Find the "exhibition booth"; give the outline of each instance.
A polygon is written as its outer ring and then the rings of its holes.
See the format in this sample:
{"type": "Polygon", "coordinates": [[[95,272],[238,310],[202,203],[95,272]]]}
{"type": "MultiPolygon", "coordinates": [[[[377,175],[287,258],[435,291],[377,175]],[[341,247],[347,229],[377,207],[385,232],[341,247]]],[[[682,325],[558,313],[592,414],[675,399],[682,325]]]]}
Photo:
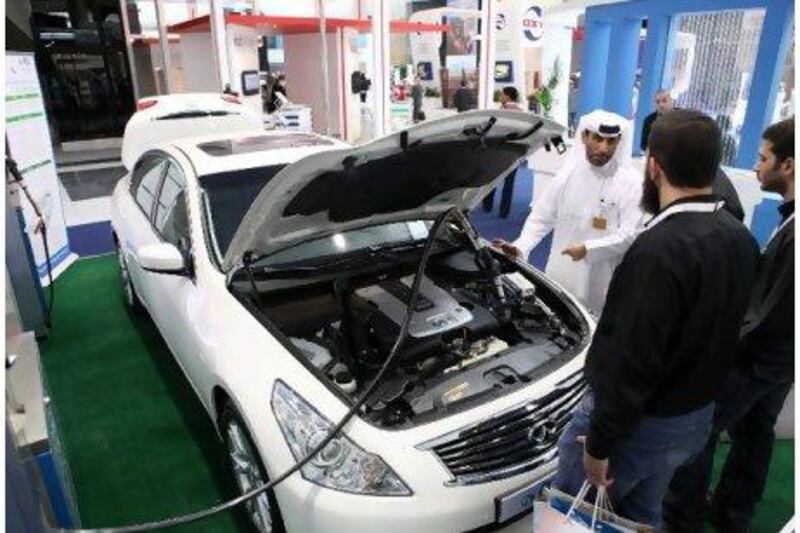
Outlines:
{"type": "MultiPolygon", "coordinates": [[[[187,531],[539,531],[543,501],[552,502],[560,436],[589,388],[583,368],[601,317],[569,284],[553,277],[547,266],[570,261],[548,233],[524,256],[503,255],[489,243],[517,240],[537,203],[586,150],[576,131],[580,117],[602,108],[624,121],[603,140],[631,127],[631,162],[637,176],[645,174],[644,124],[656,115],[656,93],[667,93],[677,108],[698,109],[715,121],[721,132],[721,166],[742,206],[745,226],[762,250],[783,226],[780,194],[763,191],[753,169],[765,127],[794,116],[794,3],[790,0],[241,0],[40,0],[12,18],[29,24],[31,48],[6,51],[6,359],[7,527],[10,531],[156,529],[178,526],[187,531]]],[[[752,530],[777,533],[794,518],[794,385],[773,428],[777,437],[764,496],[753,518],[752,530]]],[[[605,232],[608,217],[591,213],[592,229],[605,232]]],[[[622,521],[608,531],[653,531],[622,521]]],[[[730,448],[726,438],[715,458],[721,462],[730,448]]]]}

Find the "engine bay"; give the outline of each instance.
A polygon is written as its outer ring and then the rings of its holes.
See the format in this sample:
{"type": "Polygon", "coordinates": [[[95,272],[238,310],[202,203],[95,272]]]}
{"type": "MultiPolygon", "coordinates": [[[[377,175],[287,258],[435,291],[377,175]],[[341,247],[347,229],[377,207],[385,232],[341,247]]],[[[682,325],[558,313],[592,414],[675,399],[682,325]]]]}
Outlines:
{"type": "MultiPolygon", "coordinates": [[[[504,394],[535,379],[545,368],[578,352],[586,340],[585,324],[579,314],[548,286],[517,270],[514,264],[484,247],[478,251],[462,248],[435,256],[430,260],[412,313],[407,336],[391,368],[363,408],[362,418],[380,427],[403,427],[443,413],[492,393],[504,394]]],[[[339,275],[327,280],[261,293],[259,309],[289,340],[295,352],[344,394],[354,399],[379,371],[396,341],[408,309],[414,275],[414,263],[371,271],[339,275]]]]}

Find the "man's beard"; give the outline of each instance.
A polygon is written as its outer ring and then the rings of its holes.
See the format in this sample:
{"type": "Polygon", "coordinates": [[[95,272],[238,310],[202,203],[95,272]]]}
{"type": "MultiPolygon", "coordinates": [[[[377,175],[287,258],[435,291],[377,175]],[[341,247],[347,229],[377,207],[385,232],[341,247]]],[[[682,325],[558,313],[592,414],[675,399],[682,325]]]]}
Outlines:
{"type": "Polygon", "coordinates": [[[782,196],[786,193],[786,184],[779,176],[777,170],[777,164],[768,171],[764,172],[762,176],[759,177],[761,191],[776,193],[782,196]]]}
{"type": "Polygon", "coordinates": [[[648,169],[646,167],[645,172],[645,176],[643,184],[643,190],[640,205],[643,211],[652,215],[656,214],[660,209],[660,205],[659,190],[654,181],[652,180],[648,169]]]}

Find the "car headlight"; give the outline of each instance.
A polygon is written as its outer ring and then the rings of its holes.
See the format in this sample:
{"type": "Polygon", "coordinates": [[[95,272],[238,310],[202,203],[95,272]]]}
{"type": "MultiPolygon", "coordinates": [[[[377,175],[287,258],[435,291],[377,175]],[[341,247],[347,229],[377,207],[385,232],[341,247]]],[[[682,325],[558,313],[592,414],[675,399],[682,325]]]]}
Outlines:
{"type": "MultiPolygon", "coordinates": [[[[365,451],[341,433],[336,437],[312,459],[301,468],[301,473],[304,479],[328,488],[341,491],[369,495],[392,496],[407,496],[412,493],[393,470],[377,455],[365,451]]],[[[318,445],[328,434],[334,425],[325,418],[297,393],[281,381],[276,381],[273,390],[271,403],[273,412],[295,459],[299,461],[318,445]]]]}

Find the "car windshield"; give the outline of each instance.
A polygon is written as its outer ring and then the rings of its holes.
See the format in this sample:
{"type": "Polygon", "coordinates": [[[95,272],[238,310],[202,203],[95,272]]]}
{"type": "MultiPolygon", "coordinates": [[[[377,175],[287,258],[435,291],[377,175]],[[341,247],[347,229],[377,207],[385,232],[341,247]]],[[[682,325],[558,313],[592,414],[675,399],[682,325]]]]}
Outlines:
{"type": "MultiPolygon", "coordinates": [[[[200,182],[203,192],[209,234],[220,260],[224,256],[243,218],[263,187],[285,166],[284,165],[245,169],[202,176],[200,182]]],[[[382,224],[335,234],[305,242],[277,252],[259,262],[264,265],[290,264],[323,257],[343,255],[362,250],[415,242],[427,238],[430,221],[410,221],[382,224]]]]}
{"type": "Polygon", "coordinates": [[[200,184],[203,191],[209,234],[220,259],[223,257],[229,246],[232,239],[244,216],[261,190],[285,165],[277,165],[223,172],[200,177],[200,184]]]}

